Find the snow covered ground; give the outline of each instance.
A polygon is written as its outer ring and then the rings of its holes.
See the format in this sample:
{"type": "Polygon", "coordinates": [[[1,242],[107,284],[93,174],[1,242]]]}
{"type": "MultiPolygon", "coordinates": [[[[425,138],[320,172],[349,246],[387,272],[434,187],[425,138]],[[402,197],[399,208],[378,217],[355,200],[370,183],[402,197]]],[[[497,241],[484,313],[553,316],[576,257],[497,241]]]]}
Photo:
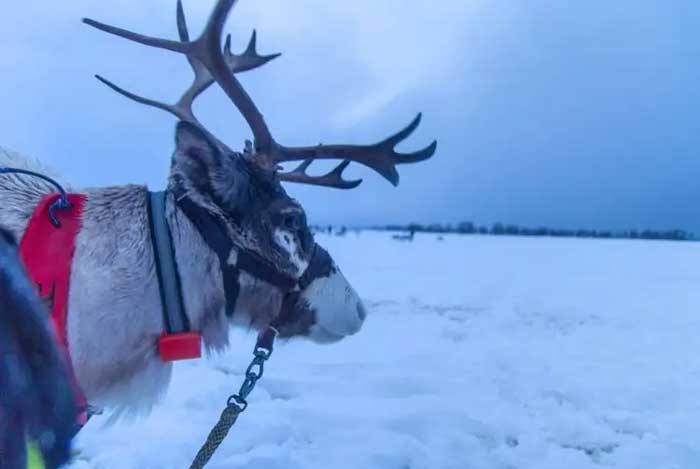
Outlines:
{"type": "MultiPolygon", "coordinates": [[[[364,329],[356,336],[334,345],[321,346],[299,341],[279,345],[246,411],[208,468],[310,469],[533,468],[569,469],[607,467],[638,469],[699,468],[700,456],[700,245],[692,243],[461,236],[418,235],[413,243],[394,242],[390,234],[366,232],[339,237],[319,236],[366,301],[371,312],[364,329]]],[[[255,337],[235,331],[232,349],[224,355],[177,366],[169,394],[148,418],[105,427],[106,416],[94,419],[78,438],[80,456],[70,469],[105,468],[186,468],[222,409],[228,395],[239,388],[255,337]]]]}

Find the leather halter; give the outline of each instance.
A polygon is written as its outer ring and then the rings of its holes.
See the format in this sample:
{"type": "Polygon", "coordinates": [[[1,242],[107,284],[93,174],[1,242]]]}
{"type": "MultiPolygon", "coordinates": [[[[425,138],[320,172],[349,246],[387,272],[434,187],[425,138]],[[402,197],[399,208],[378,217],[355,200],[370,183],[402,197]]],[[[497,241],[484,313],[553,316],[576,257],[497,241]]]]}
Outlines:
{"type": "Polygon", "coordinates": [[[219,260],[222,274],[226,299],[226,312],[229,317],[233,315],[237,299],[240,292],[239,277],[241,270],[278,288],[285,293],[295,290],[298,283],[296,279],[280,271],[266,260],[253,251],[237,247],[229,237],[224,223],[212,214],[195,203],[192,199],[185,195],[176,199],[177,205],[193,224],[205,242],[216,254],[219,260]]]}
{"type": "MultiPolygon", "coordinates": [[[[239,277],[242,271],[279,289],[285,296],[279,313],[272,326],[277,327],[289,320],[301,292],[315,279],[329,274],[332,269],[332,263],[327,252],[318,245],[314,245],[314,252],[308,268],[299,279],[282,272],[255,252],[236,246],[228,235],[225,223],[197,204],[185,194],[175,194],[175,203],[191,222],[207,245],[218,257],[223,280],[227,316],[233,316],[240,289],[239,277]]],[[[171,235],[165,215],[166,192],[149,192],[149,215],[156,268],[161,296],[165,331],[159,343],[160,356],[167,361],[199,357],[201,339],[198,333],[192,331],[182,300],[182,288],[175,258],[171,235]]]]}

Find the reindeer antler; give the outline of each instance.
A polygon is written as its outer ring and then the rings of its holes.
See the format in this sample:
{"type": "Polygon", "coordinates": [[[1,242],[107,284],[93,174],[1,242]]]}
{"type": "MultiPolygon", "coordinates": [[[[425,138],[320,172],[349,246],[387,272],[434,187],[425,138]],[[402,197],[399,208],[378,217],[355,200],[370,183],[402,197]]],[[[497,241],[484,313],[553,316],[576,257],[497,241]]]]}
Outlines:
{"type": "Polygon", "coordinates": [[[405,128],[393,136],[373,145],[320,145],[313,147],[299,147],[293,148],[277,145],[271,159],[276,163],[299,160],[338,159],[357,162],[373,169],[394,185],[398,185],[399,175],[396,169],[396,165],[414,163],[426,160],[433,156],[437,148],[437,141],[419,151],[406,154],[396,152],[395,147],[411,135],[419,125],[422,118],[420,113],[416,118],[405,128]]]}
{"type": "MultiPolygon", "coordinates": [[[[193,105],[196,98],[209,88],[215,81],[208,69],[199,59],[185,52],[183,45],[191,45],[190,37],[181,0],[177,1],[177,25],[181,43],[150,38],[106,25],[90,19],[83,19],[84,23],[106,32],[144,44],[185,53],[194,73],[194,81],[175,104],[168,104],[143,97],[130,92],[118,86],[100,75],[96,75],[97,79],[118,93],[132,100],[142,104],[160,109],[175,115],[178,119],[192,123],[207,133],[226,149],[226,146],[207,131],[194,114],[193,105]]],[[[231,73],[240,73],[257,68],[280,56],[282,54],[259,55],[256,49],[257,36],[254,30],[247,48],[240,56],[231,52],[231,36],[227,37],[224,53],[226,62],[231,73]]]]}
{"type": "Polygon", "coordinates": [[[345,160],[337,166],[330,172],[322,176],[309,176],[306,171],[315,160],[313,159],[307,159],[298,166],[295,170],[284,173],[278,173],[278,176],[281,181],[307,184],[342,189],[353,189],[361,184],[363,180],[353,180],[351,181],[343,179],[342,174],[352,161],[345,160]]]}
{"type": "Polygon", "coordinates": [[[421,114],[407,127],[397,134],[375,145],[320,145],[312,147],[285,147],[276,142],[258,108],[237,79],[235,74],[258,68],[281,54],[259,55],[256,50],[256,35],[255,31],[246,50],[241,56],[231,53],[231,41],[228,35],[223,51],[221,46],[224,23],[237,0],[218,0],[216,5],[201,36],[192,42],[190,38],[181,1],[177,2],[177,19],[180,41],[175,41],[145,36],[88,19],[82,20],[87,24],[103,31],[146,45],[185,54],[195,74],[194,81],[176,104],[167,104],[142,97],[127,91],[99,76],[99,80],[117,92],[137,102],[164,110],[183,120],[196,125],[209,134],[193,113],[192,106],[197,97],[215,82],[219,85],[245,118],[253,133],[255,149],[251,157],[255,163],[269,170],[277,171],[281,162],[305,160],[296,170],[288,173],[278,173],[279,180],[340,188],[354,188],[362,181],[347,181],[342,178],[342,173],[352,161],[357,162],[373,169],[396,186],[399,180],[396,165],[423,161],[433,156],[437,147],[437,141],[420,151],[408,154],[396,153],[395,147],[413,133],[420,122],[421,114]],[[306,172],[312,161],[317,159],[340,159],[345,160],[331,172],[323,176],[309,176],[306,172]]]}

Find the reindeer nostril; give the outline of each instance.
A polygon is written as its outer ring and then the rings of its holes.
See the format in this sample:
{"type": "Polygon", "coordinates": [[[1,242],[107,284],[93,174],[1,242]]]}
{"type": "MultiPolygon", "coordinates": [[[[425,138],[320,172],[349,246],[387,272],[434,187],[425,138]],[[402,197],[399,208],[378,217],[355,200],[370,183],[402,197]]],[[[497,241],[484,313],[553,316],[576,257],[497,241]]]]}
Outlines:
{"type": "Polygon", "coordinates": [[[364,303],[359,302],[357,305],[357,310],[358,316],[362,322],[363,321],[364,321],[367,315],[366,310],[363,304],[364,303]]]}

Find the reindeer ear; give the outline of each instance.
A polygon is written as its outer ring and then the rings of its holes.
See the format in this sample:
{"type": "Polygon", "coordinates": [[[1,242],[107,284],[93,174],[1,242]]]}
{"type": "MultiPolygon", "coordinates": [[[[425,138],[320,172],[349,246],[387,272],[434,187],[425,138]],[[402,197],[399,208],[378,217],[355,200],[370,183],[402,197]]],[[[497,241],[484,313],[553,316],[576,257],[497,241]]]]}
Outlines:
{"type": "Polygon", "coordinates": [[[175,171],[190,182],[191,186],[201,192],[210,192],[212,189],[211,185],[212,173],[216,172],[222,162],[220,152],[207,135],[202,130],[187,122],[179,122],[176,128],[175,137],[176,149],[173,156],[172,166],[175,171]]]}
{"type": "Polygon", "coordinates": [[[220,153],[216,146],[206,134],[206,133],[197,127],[187,122],[179,122],[176,128],[176,156],[183,158],[190,158],[198,162],[208,165],[217,163],[220,159],[220,153]]]}
{"type": "Polygon", "coordinates": [[[245,199],[248,188],[248,175],[239,168],[243,163],[242,159],[223,153],[207,133],[196,126],[186,122],[179,122],[176,128],[176,149],[173,159],[173,166],[172,171],[188,182],[189,188],[195,190],[221,208],[230,212],[236,210],[245,199]]]}

